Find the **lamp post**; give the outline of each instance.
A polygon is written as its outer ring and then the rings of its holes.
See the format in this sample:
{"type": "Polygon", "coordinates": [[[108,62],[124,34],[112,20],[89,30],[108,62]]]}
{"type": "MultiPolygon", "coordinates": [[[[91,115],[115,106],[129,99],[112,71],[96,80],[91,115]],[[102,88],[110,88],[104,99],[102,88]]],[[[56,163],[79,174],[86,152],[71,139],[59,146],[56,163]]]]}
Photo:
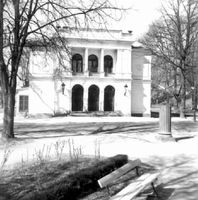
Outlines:
{"type": "Polygon", "coordinates": [[[61,85],[62,91],[63,96],[64,95],[65,87],[65,83],[63,81],[61,85]]]}
{"type": "Polygon", "coordinates": [[[127,84],[124,85],[125,93],[124,91],[124,95],[125,97],[127,93],[128,85],[127,84]]]}

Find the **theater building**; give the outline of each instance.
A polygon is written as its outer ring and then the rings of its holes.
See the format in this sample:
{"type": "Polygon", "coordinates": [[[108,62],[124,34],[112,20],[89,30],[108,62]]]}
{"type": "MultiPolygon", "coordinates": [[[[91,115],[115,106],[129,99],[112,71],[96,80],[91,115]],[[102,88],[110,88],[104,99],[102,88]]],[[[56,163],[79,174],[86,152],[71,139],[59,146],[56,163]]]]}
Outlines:
{"type": "Polygon", "coordinates": [[[49,51],[40,46],[33,48],[29,52],[28,60],[26,63],[26,78],[19,82],[16,98],[16,114],[27,115],[48,114],[52,115],[61,114],[86,113],[112,113],[124,116],[139,115],[146,116],[150,116],[151,82],[151,55],[143,47],[135,45],[131,32],[123,32],[119,30],[112,30],[108,31],[95,29],[87,30],[82,29],[78,32],[67,28],[63,28],[59,30],[66,40],[67,44],[68,53],[58,53],[53,48],[49,51]]]}

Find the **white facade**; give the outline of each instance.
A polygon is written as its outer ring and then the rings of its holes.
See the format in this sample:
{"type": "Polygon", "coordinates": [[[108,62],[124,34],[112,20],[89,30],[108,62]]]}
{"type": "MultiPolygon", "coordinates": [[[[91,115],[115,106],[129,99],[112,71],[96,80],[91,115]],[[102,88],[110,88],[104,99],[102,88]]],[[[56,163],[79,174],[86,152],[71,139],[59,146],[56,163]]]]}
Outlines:
{"type": "Polygon", "coordinates": [[[47,52],[41,48],[30,52],[29,65],[29,87],[18,87],[16,98],[16,113],[28,114],[32,115],[41,114],[49,114],[77,112],[93,112],[98,111],[119,112],[126,116],[130,116],[134,114],[150,115],[150,98],[151,56],[146,56],[143,48],[132,49],[132,45],[133,41],[131,33],[125,33],[115,30],[107,32],[102,30],[92,30],[88,31],[82,30],[80,32],[61,30],[63,35],[67,40],[70,53],[69,55],[63,52],[61,57],[53,50],[47,52]]]}
{"type": "Polygon", "coordinates": [[[141,47],[136,47],[132,48],[132,91],[131,89],[132,102],[131,113],[135,115],[136,114],[141,114],[145,116],[149,116],[151,111],[150,106],[151,108],[151,57],[150,53],[143,48],[141,47]]]}

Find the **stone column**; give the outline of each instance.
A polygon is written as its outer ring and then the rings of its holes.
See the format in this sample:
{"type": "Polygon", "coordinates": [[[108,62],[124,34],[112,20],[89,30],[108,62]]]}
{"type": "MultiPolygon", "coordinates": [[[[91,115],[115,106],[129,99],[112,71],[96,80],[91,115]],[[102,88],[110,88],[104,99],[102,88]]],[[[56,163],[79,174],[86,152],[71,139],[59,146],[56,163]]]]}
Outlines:
{"type": "Polygon", "coordinates": [[[117,49],[116,54],[116,61],[113,71],[114,72],[116,76],[120,76],[120,68],[122,67],[122,63],[121,50],[119,49],[117,49]]]}
{"type": "Polygon", "coordinates": [[[118,50],[115,50],[115,58],[113,58],[113,66],[112,73],[116,74],[116,70],[118,59],[118,50]]]}
{"type": "Polygon", "coordinates": [[[104,88],[100,88],[99,99],[99,111],[104,111],[104,88]]]}
{"type": "Polygon", "coordinates": [[[88,111],[88,88],[86,87],[84,87],[83,101],[83,111],[88,111]]]}
{"type": "Polygon", "coordinates": [[[160,110],[159,125],[160,129],[160,133],[163,134],[171,134],[171,108],[169,104],[165,104],[167,105],[161,105],[160,110]]]}
{"type": "Polygon", "coordinates": [[[89,73],[88,68],[88,48],[85,48],[84,57],[84,73],[87,77],[89,73]]]}
{"type": "Polygon", "coordinates": [[[101,49],[100,54],[100,59],[99,72],[101,77],[104,77],[104,49],[101,49]]]}

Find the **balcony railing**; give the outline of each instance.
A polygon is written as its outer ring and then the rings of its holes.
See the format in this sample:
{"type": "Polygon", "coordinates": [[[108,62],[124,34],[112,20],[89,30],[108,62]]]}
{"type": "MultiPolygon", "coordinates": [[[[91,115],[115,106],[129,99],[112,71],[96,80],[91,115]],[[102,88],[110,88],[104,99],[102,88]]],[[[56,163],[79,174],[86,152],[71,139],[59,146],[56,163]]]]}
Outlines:
{"type": "Polygon", "coordinates": [[[99,77],[100,75],[100,73],[98,72],[89,72],[89,76],[94,76],[99,77]]]}
{"type": "Polygon", "coordinates": [[[103,78],[101,77],[112,78],[131,78],[131,74],[129,73],[118,73],[102,72],[73,72],[69,75],[75,77],[99,77],[103,78]]]}
{"type": "Polygon", "coordinates": [[[113,73],[105,72],[105,77],[114,77],[115,75],[115,73],[113,73]]]}
{"type": "Polygon", "coordinates": [[[84,76],[84,73],[82,72],[72,72],[72,75],[75,76],[84,76]]]}

